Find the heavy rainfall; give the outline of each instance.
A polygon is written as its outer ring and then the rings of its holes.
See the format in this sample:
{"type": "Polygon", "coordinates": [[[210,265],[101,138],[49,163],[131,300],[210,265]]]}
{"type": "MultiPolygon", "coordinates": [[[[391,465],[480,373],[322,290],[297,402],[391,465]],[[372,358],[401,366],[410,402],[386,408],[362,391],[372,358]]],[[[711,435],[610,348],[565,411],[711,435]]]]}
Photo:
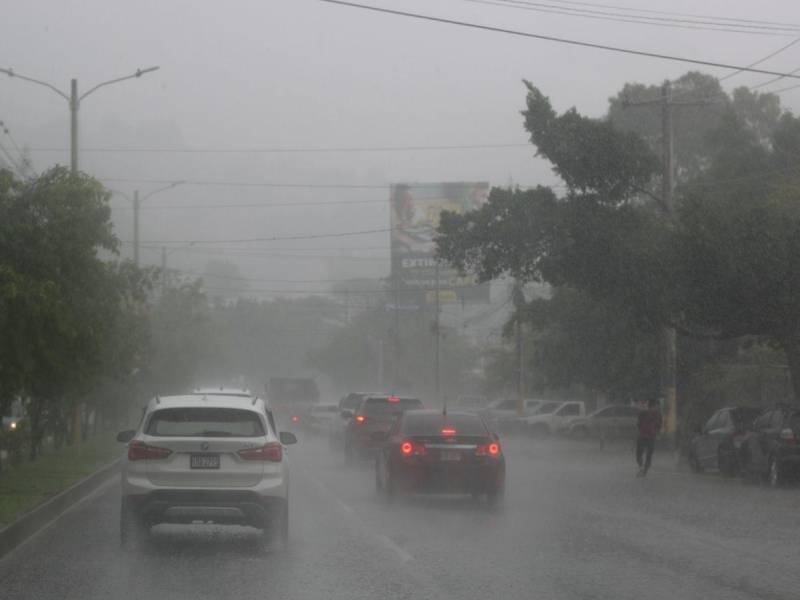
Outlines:
{"type": "Polygon", "coordinates": [[[800,11],[793,1],[641,0],[276,0],[136,2],[32,0],[5,5],[0,32],[0,597],[11,600],[138,598],[702,599],[797,598],[800,484],[800,11]]]}

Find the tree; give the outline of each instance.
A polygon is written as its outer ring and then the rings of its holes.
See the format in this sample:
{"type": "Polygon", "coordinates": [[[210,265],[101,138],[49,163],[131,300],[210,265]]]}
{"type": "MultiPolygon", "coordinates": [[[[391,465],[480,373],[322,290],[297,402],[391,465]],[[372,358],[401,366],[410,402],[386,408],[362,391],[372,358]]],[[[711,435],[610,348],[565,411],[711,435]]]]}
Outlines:
{"type": "MultiPolygon", "coordinates": [[[[643,330],[672,324],[685,334],[700,338],[726,339],[744,336],[761,337],[785,350],[798,398],[800,394],[800,287],[800,218],[797,181],[790,167],[800,153],[800,120],[783,113],[771,128],[730,106],[721,114],[719,126],[709,132],[704,150],[707,157],[690,180],[678,189],[676,218],[666,218],[651,193],[658,176],[658,158],[639,135],[617,131],[608,120],[586,119],[573,109],[557,116],[547,98],[529,82],[525,125],[540,154],[550,160],[569,188],[565,198],[558,198],[549,190],[493,190],[488,204],[472,214],[442,214],[438,243],[440,255],[462,269],[477,272],[483,281],[507,271],[524,280],[535,279],[580,291],[593,300],[621,306],[643,330]]],[[[773,104],[741,93],[740,103],[769,108],[773,104]]]]}

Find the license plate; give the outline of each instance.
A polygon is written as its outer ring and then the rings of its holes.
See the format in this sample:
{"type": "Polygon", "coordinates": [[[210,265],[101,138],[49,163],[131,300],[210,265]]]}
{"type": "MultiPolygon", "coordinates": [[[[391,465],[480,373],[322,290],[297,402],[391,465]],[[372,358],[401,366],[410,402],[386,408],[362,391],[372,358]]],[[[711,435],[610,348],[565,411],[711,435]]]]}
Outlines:
{"type": "Polygon", "coordinates": [[[440,461],[461,461],[461,454],[459,451],[451,450],[443,450],[440,454],[440,461]]]}
{"type": "Polygon", "coordinates": [[[190,467],[193,469],[220,469],[220,459],[219,455],[205,455],[193,454],[190,458],[190,467]]]}

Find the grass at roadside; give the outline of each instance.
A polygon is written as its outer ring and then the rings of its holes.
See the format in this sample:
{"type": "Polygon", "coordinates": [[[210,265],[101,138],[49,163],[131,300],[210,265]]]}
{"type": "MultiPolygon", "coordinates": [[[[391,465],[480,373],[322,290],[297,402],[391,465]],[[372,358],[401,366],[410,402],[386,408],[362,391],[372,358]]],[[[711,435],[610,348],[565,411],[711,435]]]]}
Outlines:
{"type": "Polygon", "coordinates": [[[122,455],[125,447],[115,440],[115,433],[102,433],[78,446],[65,447],[59,451],[50,451],[33,462],[24,462],[16,467],[9,467],[4,463],[4,470],[0,474],[0,527],[6,526],[19,516],[88,475],[122,455]]]}

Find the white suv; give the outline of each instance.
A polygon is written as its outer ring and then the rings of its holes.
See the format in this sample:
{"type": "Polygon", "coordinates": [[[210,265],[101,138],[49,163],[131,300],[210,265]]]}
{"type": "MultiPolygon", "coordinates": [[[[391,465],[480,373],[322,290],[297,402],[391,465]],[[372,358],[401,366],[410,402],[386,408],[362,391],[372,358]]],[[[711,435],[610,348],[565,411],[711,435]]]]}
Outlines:
{"type": "Polygon", "coordinates": [[[121,432],[116,438],[121,442],[128,442],[128,454],[122,470],[121,539],[123,546],[137,546],[148,533],[151,526],[162,523],[211,523],[249,525],[261,529],[260,545],[266,549],[279,540],[285,545],[288,540],[288,517],[289,467],[284,447],[297,441],[293,434],[286,432],[277,433],[267,414],[263,400],[256,398],[191,394],[152,399],[145,410],[139,429],[121,432]]]}

